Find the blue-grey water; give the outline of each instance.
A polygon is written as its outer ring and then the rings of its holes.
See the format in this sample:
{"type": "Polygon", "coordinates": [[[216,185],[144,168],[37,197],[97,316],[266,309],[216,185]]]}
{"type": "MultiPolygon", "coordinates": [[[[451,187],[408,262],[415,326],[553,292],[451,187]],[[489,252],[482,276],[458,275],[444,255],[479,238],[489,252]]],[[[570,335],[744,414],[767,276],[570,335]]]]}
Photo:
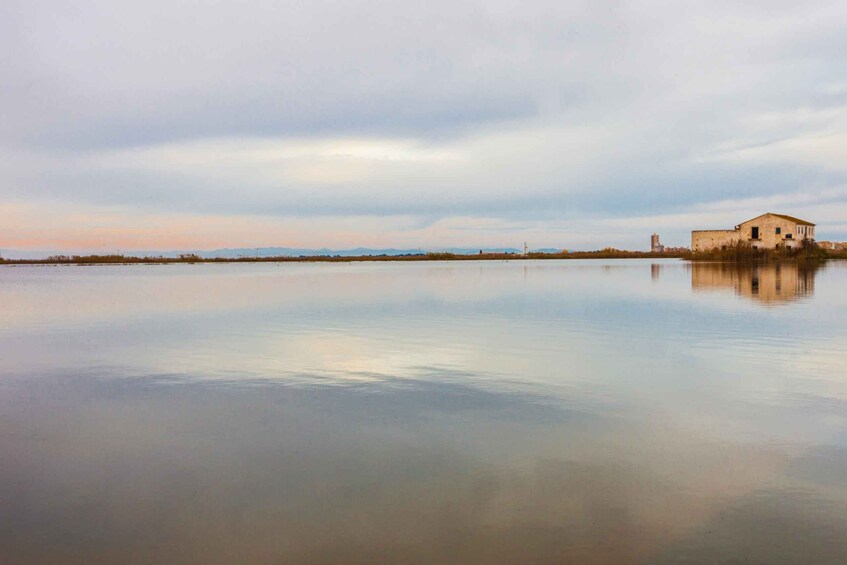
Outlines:
{"type": "Polygon", "coordinates": [[[0,268],[0,563],[845,563],[847,555],[847,262],[809,269],[788,264],[750,269],[675,261],[584,261],[560,261],[193,265],[0,268]]]}

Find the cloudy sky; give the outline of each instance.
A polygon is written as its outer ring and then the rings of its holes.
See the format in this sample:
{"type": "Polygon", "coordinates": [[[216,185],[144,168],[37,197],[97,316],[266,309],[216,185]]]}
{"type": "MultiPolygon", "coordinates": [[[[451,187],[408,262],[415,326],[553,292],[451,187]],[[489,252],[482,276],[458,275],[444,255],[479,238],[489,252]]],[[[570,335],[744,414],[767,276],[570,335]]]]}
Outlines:
{"type": "Polygon", "coordinates": [[[657,230],[667,245],[688,244],[690,228],[729,227],[767,210],[797,215],[818,223],[818,238],[847,240],[847,6],[843,0],[669,1],[338,1],[6,0],[0,4],[0,206],[0,248],[89,250],[204,249],[245,246],[354,247],[530,246],[587,249],[609,246],[640,249],[657,230]]]}

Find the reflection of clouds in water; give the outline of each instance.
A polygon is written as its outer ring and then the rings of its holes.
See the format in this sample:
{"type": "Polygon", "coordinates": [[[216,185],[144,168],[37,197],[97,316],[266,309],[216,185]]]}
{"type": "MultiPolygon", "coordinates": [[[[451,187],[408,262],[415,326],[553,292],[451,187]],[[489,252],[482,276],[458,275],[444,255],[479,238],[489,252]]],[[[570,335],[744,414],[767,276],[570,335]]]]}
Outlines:
{"type": "MultiPolygon", "coordinates": [[[[431,561],[494,562],[575,560],[581,562],[640,562],[654,558],[675,542],[698,555],[709,555],[708,525],[734,506],[777,479],[788,461],[779,449],[712,442],[659,425],[647,426],[597,411],[583,413],[540,403],[516,393],[497,395],[441,381],[394,387],[370,383],[345,387],[211,386],[152,378],[115,380],[80,375],[5,384],[27,394],[6,395],[2,407],[15,438],[0,481],[6,514],[2,545],[14,557],[56,555],[56,563],[72,555],[86,562],[108,562],[130,550],[140,561],[238,560],[242,562],[291,561],[431,561]],[[10,407],[13,398],[29,400],[10,407]]],[[[800,516],[799,528],[813,516],[800,516]]]]}
{"type": "Polygon", "coordinates": [[[799,351],[795,351],[792,355],[785,355],[785,361],[795,373],[813,376],[814,380],[833,385],[841,385],[847,389],[847,381],[843,378],[845,366],[844,338],[837,336],[814,340],[799,351]]]}
{"type": "Polygon", "coordinates": [[[459,305],[466,308],[495,302],[506,308],[517,293],[556,300],[564,293],[649,296],[649,288],[638,284],[638,273],[648,265],[640,263],[606,265],[596,261],[548,261],[443,263],[439,262],[381,263],[180,265],[23,267],[3,267],[0,278],[0,299],[4,305],[2,331],[73,330],[92,328],[104,324],[125,324],[158,317],[180,317],[274,310],[292,312],[354,311],[370,307],[403,307],[411,303],[426,303],[432,306],[459,305]],[[627,277],[624,286],[608,280],[611,275],[627,277]]]}
{"type": "Polygon", "coordinates": [[[812,543],[835,562],[846,556],[834,538],[842,523],[837,515],[807,540],[784,532],[793,525],[800,532],[820,522],[801,492],[813,493],[822,509],[844,510],[844,484],[838,481],[845,389],[840,379],[844,271],[832,267],[818,273],[814,296],[774,309],[723,292],[692,295],[692,275],[684,264],[664,261],[654,282],[652,262],[602,263],[580,262],[384,265],[253,265],[21,271],[25,279],[0,278],[10,324],[0,331],[0,500],[0,546],[29,561],[71,560],[122,561],[128,551],[146,561],[511,561],[646,562],[680,555],[703,561],[723,550],[739,555],[770,555],[766,547],[741,548],[731,530],[747,531],[757,544],[812,543]],[[772,513],[773,533],[748,531],[760,513],[772,513]],[[771,500],[787,492],[785,505],[771,500]]]}
{"type": "MultiPolygon", "coordinates": [[[[836,509],[811,493],[796,489],[777,489],[761,488],[733,501],[690,535],[666,547],[661,555],[651,561],[658,564],[693,563],[711,564],[716,562],[751,563],[839,563],[847,561],[847,519],[840,506],[836,509]]],[[[847,500],[842,496],[840,502],[842,506],[847,500]]]]}

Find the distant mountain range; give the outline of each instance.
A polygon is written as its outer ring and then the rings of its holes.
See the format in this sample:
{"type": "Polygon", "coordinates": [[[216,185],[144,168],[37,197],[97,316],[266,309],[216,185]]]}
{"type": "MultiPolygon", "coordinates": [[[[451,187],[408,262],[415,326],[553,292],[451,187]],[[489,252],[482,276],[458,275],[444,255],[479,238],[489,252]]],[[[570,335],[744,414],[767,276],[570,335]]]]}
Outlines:
{"type": "MultiPolygon", "coordinates": [[[[227,248],[211,250],[144,251],[92,251],[78,252],[39,250],[34,251],[14,250],[0,250],[0,256],[10,259],[40,259],[55,255],[121,254],[126,256],[177,257],[183,254],[195,254],[204,258],[272,257],[283,256],[297,257],[302,256],[378,256],[417,255],[431,252],[461,254],[465,255],[476,254],[482,251],[488,253],[521,253],[522,249],[512,248],[461,248],[457,247],[404,249],[389,248],[381,249],[366,248],[336,249],[322,248],[318,249],[275,247],[261,247],[259,248],[227,248]]],[[[530,249],[531,252],[558,253],[561,249],[552,248],[530,249]]]]}

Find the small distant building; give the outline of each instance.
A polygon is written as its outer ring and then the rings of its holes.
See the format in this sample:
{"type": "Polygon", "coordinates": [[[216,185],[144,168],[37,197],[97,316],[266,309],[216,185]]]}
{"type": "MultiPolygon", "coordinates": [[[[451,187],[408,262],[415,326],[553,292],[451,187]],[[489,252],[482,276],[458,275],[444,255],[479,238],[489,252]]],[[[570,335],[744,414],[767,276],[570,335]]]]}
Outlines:
{"type": "Polygon", "coordinates": [[[795,248],[801,245],[803,240],[814,240],[814,232],[815,224],[795,217],[781,214],[766,213],[737,225],[733,230],[693,230],[691,247],[692,251],[709,251],[715,249],[724,249],[742,243],[750,244],[753,249],[795,248]]]}
{"type": "Polygon", "coordinates": [[[651,253],[663,253],[665,249],[663,245],[660,242],[660,236],[655,233],[651,235],[651,253]]]}

